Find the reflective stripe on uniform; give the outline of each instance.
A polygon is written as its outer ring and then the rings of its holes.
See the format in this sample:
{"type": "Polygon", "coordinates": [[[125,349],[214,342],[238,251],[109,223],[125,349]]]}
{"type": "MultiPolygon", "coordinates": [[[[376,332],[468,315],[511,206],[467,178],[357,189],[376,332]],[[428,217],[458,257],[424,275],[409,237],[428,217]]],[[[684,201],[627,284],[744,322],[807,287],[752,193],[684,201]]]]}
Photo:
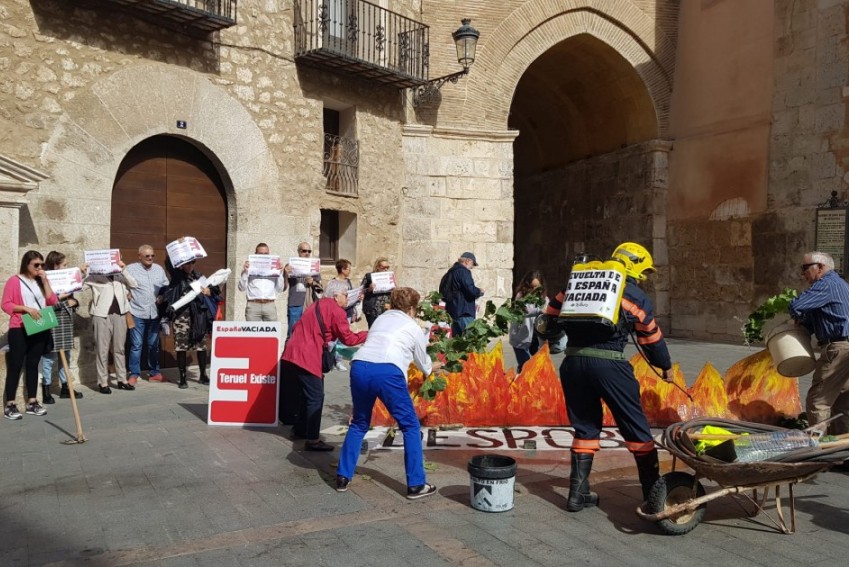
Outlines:
{"type": "Polygon", "coordinates": [[[599,439],[580,439],[574,438],[571,447],[571,452],[578,453],[593,454],[600,449],[600,443],[599,439]]]}

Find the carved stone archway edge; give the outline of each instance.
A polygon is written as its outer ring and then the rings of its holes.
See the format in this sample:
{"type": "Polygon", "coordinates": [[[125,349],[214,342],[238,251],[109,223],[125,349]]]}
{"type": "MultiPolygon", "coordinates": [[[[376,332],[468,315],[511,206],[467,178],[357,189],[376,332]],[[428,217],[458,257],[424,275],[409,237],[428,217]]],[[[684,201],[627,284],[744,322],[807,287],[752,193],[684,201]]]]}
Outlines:
{"type": "Polygon", "coordinates": [[[645,83],[655,109],[658,136],[662,138],[669,136],[669,113],[675,57],[675,42],[656,27],[656,21],[628,0],[606,3],[607,12],[600,12],[592,0],[534,0],[515,10],[480,45],[477,58],[464,89],[446,90],[442,108],[446,122],[459,122],[477,119],[477,124],[487,128],[505,128],[514,91],[522,75],[531,63],[551,47],[570,37],[585,33],[590,34],[609,45],[631,64],[645,83]]]}
{"type": "Polygon", "coordinates": [[[232,207],[239,193],[263,186],[276,184],[278,177],[277,167],[261,131],[248,111],[224,89],[197,73],[164,64],[144,63],[123,69],[93,84],[65,105],[66,111],[55,126],[42,154],[42,162],[51,172],[52,178],[42,185],[42,194],[64,194],[85,184],[87,199],[96,196],[108,202],[111,198],[112,184],[121,162],[130,150],[144,139],[161,134],[178,136],[198,146],[218,167],[232,207]],[[177,120],[186,121],[187,129],[177,128],[177,120]]]}

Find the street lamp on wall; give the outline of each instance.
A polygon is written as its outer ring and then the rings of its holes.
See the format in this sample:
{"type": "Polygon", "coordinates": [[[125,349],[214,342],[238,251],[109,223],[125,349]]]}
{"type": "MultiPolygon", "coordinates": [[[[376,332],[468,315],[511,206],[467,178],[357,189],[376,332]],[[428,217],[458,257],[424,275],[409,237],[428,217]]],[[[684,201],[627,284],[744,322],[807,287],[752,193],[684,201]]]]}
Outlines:
{"type": "Polygon", "coordinates": [[[476,46],[480,33],[470,25],[471,20],[467,18],[462,20],[462,26],[452,33],[452,37],[455,43],[458,61],[463,68],[461,71],[431,80],[425,84],[415,88],[413,95],[413,105],[418,106],[430,104],[436,99],[442,86],[448,82],[457,83],[459,78],[469,73],[469,67],[475,62],[476,46]]]}

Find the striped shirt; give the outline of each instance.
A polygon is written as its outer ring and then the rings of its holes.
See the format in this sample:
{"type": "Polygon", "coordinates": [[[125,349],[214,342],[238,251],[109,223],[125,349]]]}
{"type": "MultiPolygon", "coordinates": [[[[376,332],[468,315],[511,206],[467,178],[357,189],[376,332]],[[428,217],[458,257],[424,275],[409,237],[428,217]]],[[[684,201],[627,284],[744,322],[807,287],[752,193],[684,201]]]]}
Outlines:
{"type": "Polygon", "coordinates": [[[790,303],[789,310],[792,317],[803,324],[810,331],[815,334],[819,341],[826,341],[840,338],[849,337],[849,285],[836,271],[828,271],[797,298],[790,303]]]}

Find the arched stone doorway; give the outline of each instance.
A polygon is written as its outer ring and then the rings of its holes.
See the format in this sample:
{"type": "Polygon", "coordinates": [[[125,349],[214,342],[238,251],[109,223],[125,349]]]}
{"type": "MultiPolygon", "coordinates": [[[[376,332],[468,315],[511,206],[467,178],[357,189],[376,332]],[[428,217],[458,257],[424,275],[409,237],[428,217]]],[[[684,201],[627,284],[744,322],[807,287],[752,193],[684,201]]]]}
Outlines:
{"type": "MultiPolygon", "coordinates": [[[[198,261],[196,269],[207,275],[227,265],[227,245],[228,223],[227,199],[221,177],[211,160],[192,144],[175,136],[157,135],[143,141],[132,148],[121,163],[115,178],[112,194],[110,236],[111,247],[120,248],[123,260],[128,264],[137,261],[137,251],[140,244],[147,243],[154,247],[158,263],[164,266],[167,255],[164,247],[170,242],[184,235],[197,237],[209,256],[198,261]]],[[[172,341],[170,337],[163,344],[161,362],[164,367],[174,366],[172,341]]]]}
{"type": "Polygon", "coordinates": [[[507,123],[520,132],[514,144],[514,282],[518,281],[527,270],[537,268],[546,275],[551,293],[563,284],[574,253],[583,252],[606,256],[619,241],[634,240],[652,249],[664,233],[665,179],[667,145],[658,142],[659,128],[654,102],[641,75],[617,50],[591,34],[576,34],[550,47],[527,67],[516,87],[507,123]]]}

